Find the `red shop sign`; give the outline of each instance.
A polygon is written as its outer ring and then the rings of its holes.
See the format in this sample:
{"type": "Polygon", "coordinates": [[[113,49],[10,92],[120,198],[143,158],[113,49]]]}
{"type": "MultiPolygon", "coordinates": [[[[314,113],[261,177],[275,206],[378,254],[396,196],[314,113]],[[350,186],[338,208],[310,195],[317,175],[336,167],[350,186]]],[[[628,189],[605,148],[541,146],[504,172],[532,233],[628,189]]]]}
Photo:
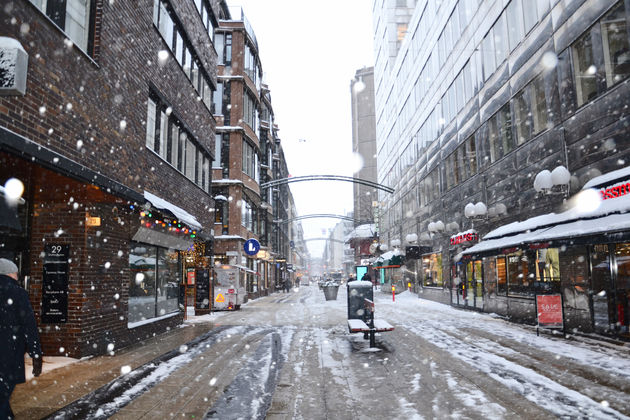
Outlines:
{"type": "Polygon", "coordinates": [[[600,195],[601,193],[602,200],[611,199],[623,196],[630,193],[630,183],[626,183],[624,184],[618,185],[604,189],[600,190],[600,195]]]}
{"type": "Polygon", "coordinates": [[[538,326],[549,328],[563,328],[563,321],[562,302],[561,295],[557,294],[557,295],[536,295],[538,326]]]}
{"type": "Polygon", "coordinates": [[[475,231],[471,231],[465,233],[454,235],[450,237],[450,244],[453,245],[457,245],[462,243],[473,242],[478,241],[478,235],[475,231]]]}

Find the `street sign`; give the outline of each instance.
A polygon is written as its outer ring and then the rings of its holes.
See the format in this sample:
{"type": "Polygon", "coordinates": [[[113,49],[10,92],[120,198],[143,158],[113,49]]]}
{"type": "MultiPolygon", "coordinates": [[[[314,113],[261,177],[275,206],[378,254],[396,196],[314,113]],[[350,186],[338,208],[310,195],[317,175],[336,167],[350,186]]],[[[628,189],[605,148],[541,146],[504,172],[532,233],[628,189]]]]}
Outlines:
{"type": "Polygon", "coordinates": [[[257,254],[259,252],[260,248],[260,244],[257,240],[252,238],[253,239],[248,239],[244,244],[244,250],[247,255],[253,256],[257,254]]]}

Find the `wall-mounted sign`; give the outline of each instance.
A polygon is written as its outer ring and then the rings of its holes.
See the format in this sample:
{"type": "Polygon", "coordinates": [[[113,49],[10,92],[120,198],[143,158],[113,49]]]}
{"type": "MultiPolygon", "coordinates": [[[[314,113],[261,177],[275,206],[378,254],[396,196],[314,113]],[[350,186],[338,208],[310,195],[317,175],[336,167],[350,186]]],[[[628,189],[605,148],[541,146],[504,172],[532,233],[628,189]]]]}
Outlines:
{"type": "Polygon", "coordinates": [[[196,291],[195,296],[195,310],[210,310],[210,278],[208,270],[201,269],[196,271],[196,278],[195,287],[196,291]]]}
{"type": "Polygon", "coordinates": [[[86,226],[93,226],[91,227],[97,226],[101,226],[101,219],[100,217],[96,217],[86,216],[86,226]]]}
{"type": "Polygon", "coordinates": [[[69,245],[51,244],[47,244],[44,250],[43,273],[42,306],[42,310],[41,317],[42,323],[63,323],[67,322],[68,305],[68,290],[69,268],[68,260],[69,256],[69,245]]]}
{"type": "Polygon", "coordinates": [[[465,232],[459,233],[450,237],[450,245],[456,245],[464,243],[473,243],[478,241],[478,235],[476,231],[471,230],[465,232]]]}
{"type": "Polygon", "coordinates": [[[630,182],[626,182],[620,184],[603,189],[600,190],[602,200],[617,198],[625,195],[630,194],[630,182]]]}
{"type": "Polygon", "coordinates": [[[259,252],[260,248],[260,244],[257,240],[252,238],[253,239],[248,239],[244,244],[244,250],[247,255],[253,256],[257,254],[259,252]]]}

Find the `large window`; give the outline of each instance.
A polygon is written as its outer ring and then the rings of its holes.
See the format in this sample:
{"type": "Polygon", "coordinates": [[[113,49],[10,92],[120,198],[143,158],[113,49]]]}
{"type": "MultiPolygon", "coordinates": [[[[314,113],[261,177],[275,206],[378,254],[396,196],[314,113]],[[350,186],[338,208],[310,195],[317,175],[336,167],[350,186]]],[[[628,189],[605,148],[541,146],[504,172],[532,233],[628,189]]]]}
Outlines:
{"type": "Polygon", "coordinates": [[[593,45],[590,31],[579,39],[571,48],[573,60],[573,67],[578,107],[589,101],[597,96],[596,66],[593,55],[593,45]]]}
{"type": "Polygon", "coordinates": [[[256,101],[252,94],[247,91],[245,91],[243,95],[243,121],[250,126],[254,131],[257,127],[257,110],[256,101]]]}
{"type": "Polygon", "coordinates": [[[546,129],[547,129],[548,117],[549,112],[545,92],[543,75],[539,75],[530,83],[530,91],[531,95],[530,98],[531,102],[533,126],[532,134],[534,135],[546,129]]]}
{"type": "Polygon", "coordinates": [[[605,69],[606,73],[606,83],[608,87],[612,86],[630,75],[630,49],[629,36],[626,18],[625,3],[621,2],[602,18],[601,23],[602,45],[603,43],[605,69]]]}
{"type": "Polygon", "coordinates": [[[174,16],[170,11],[166,3],[160,0],[154,0],[153,21],[168,47],[190,81],[201,99],[209,110],[212,110],[213,100],[213,93],[214,87],[207,72],[201,63],[182,27],[177,21],[174,16]]]}
{"type": "Polygon", "coordinates": [[[467,139],[449,156],[447,158],[445,162],[447,189],[449,189],[466,180],[477,173],[477,162],[475,140],[473,136],[472,136],[467,139]]]}
{"type": "Polygon", "coordinates": [[[258,156],[255,149],[247,140],[243,139],[243,151],[242,158],[243,172],[253,179],[258,182],[258,156]]]}
{"type": "Polygon", "coordinates": [[[620,1],[592,28],[579,38],[570,48],[572,57],[573,73],[577,103],[579,107],[595,98],[606,89],[611,87],[630,76],[630,42],[624,2],[620,1]]]}
{"type": "Polygon", "coordinates": [[[131,275],[129,293],[128,323],[133,323],[169,314],[178,311],[179,284],[181,277],[181,266],[179,260],[179,254],[176,250],[163,248],[140,243],[133,242],[130,244],[129,263],[131,275]]]}
{"type": "Polygon", "coordinates": [[[483,143],[483,149],[485,154],[481,162],[483,166],[494,162],[511,152],[514,148],[512,132],[511,114],[509,104],[506,104],[494,115],[487,121],[487,136],[481,140],[483,143]]]}
{"type": "Polygon", "coordinates": [[[521,251],[507,256],[507,275],[508,293],[515,295],[526,295],[530,296],[536,294],[558,292],[560,283],[560,269],[559,248],[548,248],[535,250],[521,251]]]}
{"type": "Polygon", "coordinates": [[[94,4],[94,0],[67,0],[63,1],[51,0],[31,0],[32,5],[33,4],[50,18],[77,46],[90,55],[93,55],[92,46],[92,40],[94,36],[94,30],[92,20],[93,14],[95,10],[94,4]]]}
{"type": "Polygon", "coordinates": [[[146,147],[152,150],[172,166],[205,191],[210,193],[211,174],[209,168],[209,155],[193,141],[194,139],[184,127],[182,123],[174,114],[171,107],[161,102],[157,95],[151,94],[148,100],[148,112],[147,116],[146,147]]]}

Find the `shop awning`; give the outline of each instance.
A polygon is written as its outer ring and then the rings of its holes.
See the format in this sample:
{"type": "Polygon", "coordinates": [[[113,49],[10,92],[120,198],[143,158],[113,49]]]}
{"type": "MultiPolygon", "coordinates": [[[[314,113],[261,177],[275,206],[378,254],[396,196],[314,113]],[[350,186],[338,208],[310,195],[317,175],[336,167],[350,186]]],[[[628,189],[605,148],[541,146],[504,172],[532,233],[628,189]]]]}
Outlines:
{"type": "Polygon", "coordinates": [[[397,267],[402,266],[404,257],[399,250],[390,251],[386,252],[377,258],[371,265],[375,268],[380,268],[397,267]]]}
{"type": "Polygon", "coordinates": [[[552,213],[509,224],[496,229],[485,235],[481,242],[464,251],[462,255],[480,255],[512,248],[533,245],[538,246],[547,242],[558,245],[575,243],[588,236],[600,235],[603,242],[624,232],[630,234],[630,194],[610,200],[601,200],[597,191],[591,190],[597,194],[590,196],[589,208],[585,209],[583,205],[577,205],[567,211],[558,214],[552,213]]]}
{"type": "Polygon", "coordinates": [[[374,237],[375,229],[375,224],[364,224],[356,227],[347,235],[345,237],[346,244],[354,239],[365,239],[374,237]]]}
{"type": "Polygon", "coordinates": [[[186,250],[193,246],[194,242],[189,236],[182,235],[176,236],[175,234],[162,232],[144,227],[140,227],[132,238],[135,241],[178,250],[186,250]]]}
{"type": "Polygon", "coordinates": [[[165,210],[172,214],[178,220],[184,223],[193,228],[201,230],[202,226],[195,217],[179,207],[147,191],[144,191],[144,198],[152,204],[152,205],[158,209],[165,210]]]}

